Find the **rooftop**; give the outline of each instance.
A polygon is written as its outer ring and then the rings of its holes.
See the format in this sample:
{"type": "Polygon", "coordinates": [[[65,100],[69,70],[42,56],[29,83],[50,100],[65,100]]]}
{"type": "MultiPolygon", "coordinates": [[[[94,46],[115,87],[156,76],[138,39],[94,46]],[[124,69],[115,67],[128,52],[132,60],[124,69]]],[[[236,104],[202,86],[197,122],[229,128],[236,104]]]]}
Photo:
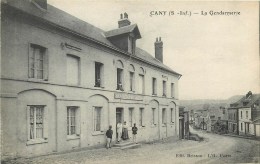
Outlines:
{"type": "MultiPolygon", "coordinates": [[[[12,7],[18,10],[38,18],[38,19],[62,29],[71,32],[76,35],[82,36],[101,45],[117,51],[126,55],[132,55],[126,52],[125,52],[112,44],[106,37],[111,37],[115,35],[122,34],[133,31],[134,30],[139,31],[137,25],[135,24],[109,31],[105,31],[94,26],[75,17],[63,11],[48,4],[46,11],[41,10],[29,0],[18,0],[20,1],[12,0],[6,0],[6,2],[2,2],[2,4],[7,4],[7,6],[12,7]]],[[[132,57],[147,63],[151,65],[155,66],[172,73],[180,77],[180,74],[172,70],[172,69],[153,57],[153,56],[144,50],[140,48],[136,47],[135,56],[132,57]]],[[[136,37],[141,37],[140,32],[136,37]]]]}

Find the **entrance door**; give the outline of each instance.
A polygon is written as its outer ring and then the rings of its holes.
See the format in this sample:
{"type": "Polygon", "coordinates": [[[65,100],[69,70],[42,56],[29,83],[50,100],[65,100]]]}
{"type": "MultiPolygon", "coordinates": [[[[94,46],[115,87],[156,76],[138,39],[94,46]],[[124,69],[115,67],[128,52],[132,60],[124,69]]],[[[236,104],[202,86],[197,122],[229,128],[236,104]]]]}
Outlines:
{"type": "Polygon", "coordinates": [[[184,139],[184,120],[183,119],[179,119],[179,139],[184,139]]]}
{"type": "MultiPolygon", "coordinates": [[[[123,108],[116,108],[116,126],[118,122],[121,122],[123,125],[123,108]]],[[[117,134],[117,127],[116,130],[116,137],[118,137],[117,134]]]]}
{"type": "Polygon", "coordinates": [[[123,123],[123,116],[122,118],[123,114],[123,108],[116,108],[116,124],[119,122],[123,123]]]}

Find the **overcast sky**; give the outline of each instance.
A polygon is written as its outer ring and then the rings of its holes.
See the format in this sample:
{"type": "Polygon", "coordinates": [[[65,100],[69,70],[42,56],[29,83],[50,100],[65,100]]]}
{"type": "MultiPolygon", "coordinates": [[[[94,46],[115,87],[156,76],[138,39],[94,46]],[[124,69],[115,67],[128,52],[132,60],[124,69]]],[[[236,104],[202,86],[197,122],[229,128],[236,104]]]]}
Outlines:
{"type": "Polygon", "coordinates": [[[129,1],[101,1],[75,0],[71,1],[57,0],[48,0],[48,3],[89,23],[106,31],[117,28],[117,22],[121,13],[127,12],[129,16],[130,21],[137,24],[141,33],[142,38],[137,41],[137,46],[145,50],[154,56],[154,42],[156,37],[161,36],[164,44],[164,63],[169,66],[174,70],[183,75],[179,82],[179,93],[180,99],[225,99],[235,95],[240,95],[245,94],[250,90],[254,93],[259,92],[259,45],[258,38],[259,34],[258,29],[259,14],[257,2],[173,2],[165,1],[157,2],[146,1],[138,2],[133,0],[129,1]],[[208,13],[211,11],[240,12],[239,16],[212,16],[208,13]],[[150,16],[151,11],[167,11],[165,15],[150,16]],[[192,14],[191,16],[177,15],[181,11],[190,11],[197,14],[192,14]],[[174,11],[174,15],[169,17],[169,11],[174,11]],[[207,12],[206,16],[200,14],[203,12],[207,12]]]}

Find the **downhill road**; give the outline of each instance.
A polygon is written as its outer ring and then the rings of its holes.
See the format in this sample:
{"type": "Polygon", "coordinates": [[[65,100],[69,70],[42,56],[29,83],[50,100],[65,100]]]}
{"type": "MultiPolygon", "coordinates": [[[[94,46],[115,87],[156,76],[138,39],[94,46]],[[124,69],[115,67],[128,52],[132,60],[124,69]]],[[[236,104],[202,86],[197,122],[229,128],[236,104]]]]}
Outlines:
{"type": "Polygon", "coordinates": [[[108,150],[104,148],[91,150],[87,150],[76,152],[72,152],[64,154],[58,154],[27,159],[19,159],[6,162],[8,163],[22,163],[26,164],[35,163],[47,164],[52,163],[62,164],[85,163],[89,164],[94,163],[116,164],[123,163],[137,164],[142,163],[157,164],[188,163],[186,164],[197,163],[208,163],[212,164],[227,163],[259,163],[260,142],[258,141],[225,136],[198,131],[191,130],[192,133],[196,133],[206,139],[200,142],[187,140],[181,140],[177,141],[172,139],[168,139],[164,141],[151,144],[143,144],[141,148],[125,150],[111,149],[108,150]]]}

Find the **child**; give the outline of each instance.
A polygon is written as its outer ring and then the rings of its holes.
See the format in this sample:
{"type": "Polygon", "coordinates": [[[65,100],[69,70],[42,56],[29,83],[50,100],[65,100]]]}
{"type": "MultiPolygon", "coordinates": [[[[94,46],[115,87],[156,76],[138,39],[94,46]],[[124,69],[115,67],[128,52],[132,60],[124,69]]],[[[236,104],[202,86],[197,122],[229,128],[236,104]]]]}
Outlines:
{"type": "Polygon", "coordinates": [[[133,127],[132,127],[133,141],[133,142],[137,144],[136,139],[136,137],[138,129],[136,126],[136,124],[135,122],[133,127]]]}
{"type": "Polygon", "coordinates": [[[111,148],[111,142],[113,133],[112,126],[110,125],[108,130],[106,131],[107,143],[106,148],[108,148],[106,149],[111,148]]]}

